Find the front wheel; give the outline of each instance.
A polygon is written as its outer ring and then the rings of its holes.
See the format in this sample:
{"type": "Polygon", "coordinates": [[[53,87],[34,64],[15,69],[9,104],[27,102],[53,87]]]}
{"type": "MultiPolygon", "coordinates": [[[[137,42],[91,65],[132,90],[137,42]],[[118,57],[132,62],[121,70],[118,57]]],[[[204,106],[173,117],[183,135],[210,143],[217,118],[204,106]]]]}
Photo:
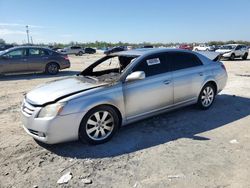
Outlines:
{"type": "Polygon", "coordinates": [[[198,105],[201,109],[206,110],[210,108],[214,101],[215,95],[215,89],[213,85],[211,84],[206,84],[202,89],[200,93],[198,101],[198,105]]]}
{"type": "Polygon", "coordinates": [[[235,54],[231,54],[230,59],[230,60],[234,60],[235,58],[235,54]]]}
{"type": "Polygon", "coordinates": [[[80,125],[79,133],[79,137],[80,141],[89,143],[90,144],[101,144],[106,142],[110,140],[117,131],[119,126],[119,118],[116,112],[112,107],[108,106],[99,106],[89,111],[85,116],[82,121],[80,125]]]}

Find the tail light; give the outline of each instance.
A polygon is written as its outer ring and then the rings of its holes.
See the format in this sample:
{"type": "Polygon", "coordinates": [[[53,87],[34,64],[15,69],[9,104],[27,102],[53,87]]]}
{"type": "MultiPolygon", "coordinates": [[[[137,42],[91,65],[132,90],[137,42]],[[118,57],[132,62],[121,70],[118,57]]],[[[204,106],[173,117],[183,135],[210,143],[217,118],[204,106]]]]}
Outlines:
{"type": "Polygon", "coordinates": [[[226,68],[223,63],[221,63],[221,67],[226,71],[226,68]]]}
{"type": "Polygon", "coordinates": [[[69,60],[68,56],[67,55],[65,56],[62,57],[66,60],[69,60]]]}

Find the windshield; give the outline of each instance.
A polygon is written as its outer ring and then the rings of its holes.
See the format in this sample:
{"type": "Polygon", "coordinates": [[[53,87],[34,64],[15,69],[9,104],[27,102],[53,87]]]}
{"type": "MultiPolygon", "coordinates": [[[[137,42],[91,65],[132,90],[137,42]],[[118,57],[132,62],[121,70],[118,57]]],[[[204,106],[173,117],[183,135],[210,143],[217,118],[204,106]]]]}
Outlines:
{"type": "Polygon", "coordinates": [[[0,55],[1,55],[9,51],[10,50],[2,50],[4,51],[0,51],[0,55]]]}
{"type": "Polygon", "coordinates": [[[234,49],[234,46],[230,45],[226,45],[224,46],[223,46],[219,49],[222,49],[225,50],[223,49],[230,50],[234,49]]]}
{"type": "Polygon", "coordinates": [[[124,71],[125,68],[139,56],[113,55],[109,55],[111,56],[106,56],[97,61],[84,70],[80,75],[87,77],[87,78],[95,80],[97,82],[106,82],[111,83],[115,82],[119,80],[120,76],[124,71]]]}

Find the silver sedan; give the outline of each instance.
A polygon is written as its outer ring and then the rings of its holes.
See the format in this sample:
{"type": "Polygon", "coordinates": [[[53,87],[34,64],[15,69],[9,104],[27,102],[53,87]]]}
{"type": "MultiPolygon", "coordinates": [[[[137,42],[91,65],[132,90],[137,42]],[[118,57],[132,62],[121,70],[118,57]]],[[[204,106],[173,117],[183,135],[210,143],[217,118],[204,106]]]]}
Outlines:
{"type": "Polygon", "coordinates": [[[92,64],[78,75],[58,80],[42,85],[27,93],[21,107],[22,111],[24,128],[26,132],[37,140],[49,144],[75,140],[79,139],[90,144],[98,144],[103,143],[111,139],[121,126],[174,109],[196,103],[201,109],[205,110],[211,107],[216,95],[225,87],[227,80],[227,73],[224,65],[220,62],[204,56],[196,52],[172,49],[139,49],[135,50],[114,53],[104,57],[92,64]]]}

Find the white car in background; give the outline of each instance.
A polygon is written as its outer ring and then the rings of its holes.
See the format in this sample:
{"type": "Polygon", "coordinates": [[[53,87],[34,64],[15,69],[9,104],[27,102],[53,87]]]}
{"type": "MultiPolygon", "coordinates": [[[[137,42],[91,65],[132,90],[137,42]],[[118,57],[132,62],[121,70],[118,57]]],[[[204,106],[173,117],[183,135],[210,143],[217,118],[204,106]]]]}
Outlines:
{"type": "Polygon", "coordinates": [[[246,60],[248,56],[249,51],[247,47],[247,46],[239,44],[227,44],[229,45],[225,45],[220,48],[221,49],[219,49],[215,51],[221,54],[223,58],[228,58],[226,59],[234,60],[236,58],[243,58],[241,59],[246,60]]]}
{"type": "Polygon", "coordinates": [[[197,46],[196,46],[193,47],[194,52],[195,51],[210,51],[214,49],[210,46],[205,45],[207,44],[201,44],[197,46]]]}
{"type": "Polygon", "coordinates": [[[84,49],[82,47],[78,46],[70,46],[72,47],[67,47],[63,49],[59,50],[58,51],[63,54],[72,54],[79,55],[80,56],[84,54],[84,49]]]}

